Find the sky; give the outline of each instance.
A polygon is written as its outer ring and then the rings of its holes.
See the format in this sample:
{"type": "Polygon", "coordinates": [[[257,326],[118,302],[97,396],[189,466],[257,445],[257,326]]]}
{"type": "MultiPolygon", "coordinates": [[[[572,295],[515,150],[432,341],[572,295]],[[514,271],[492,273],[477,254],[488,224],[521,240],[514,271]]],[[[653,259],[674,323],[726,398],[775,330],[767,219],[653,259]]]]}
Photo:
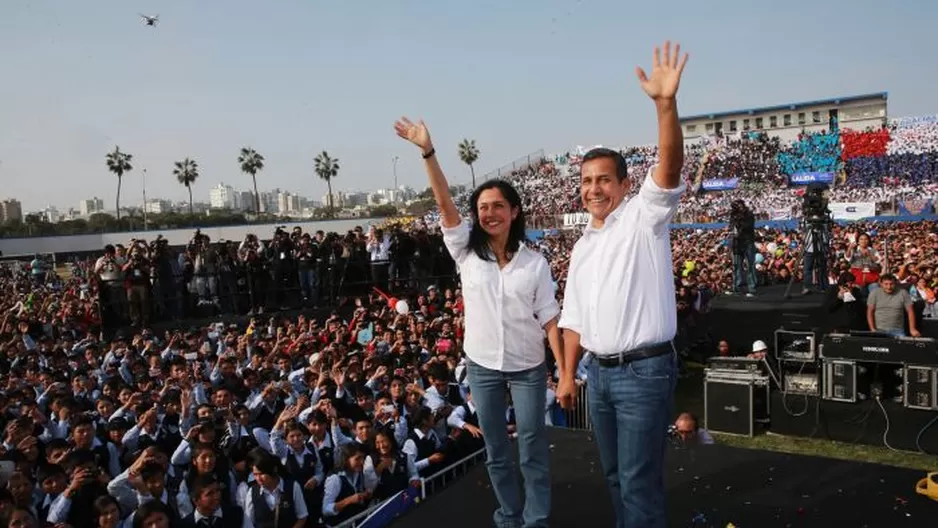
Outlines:
{"type": "Polygon", "coordinates": [[[392,187],[394,155],[400,184],[422,189],[427,185],[417,149],[393,135],[393,121],[403,115],[426,120],[446,174],[453,183],[469,183],[469,171],[456,154],[460,139],[473,138],[482,152],[475,169],[479,176],[539,149],[554,154],[577,146],[650,144],[655,138],[654,108],[635,80],[634,66],[650,67],[652,48],[670,37],[691,54],[678,98],[680,112],[687,115],[888,90],[891,117],[938,113],[935,22],[938,18],[938,2],[841,0],[637,2],[618,0],[396,0],[277,0],[268,3],[242,0],[3,0],[0,4],[0,198],[17,197],[26,209],[78,207],[78,200],[98,196],[113,208],[117,182],[105,167],[105,154],[116,146],[134,155],[134,171],[123,178],[122,205],[142,203],[142,169],[147,168],[147,196],[181,200],[189,195],[171,174],[173,162],[190,156],[201,165],[193,196],[207,202],[209,189],[220,182],[247,189],[251,178],[240,172],[236,159],[241,146],[253,147],[268,159],[258,178],[259,189],[283,188],[319,200],[327,187],[313,172],[313,157],[324,150],[341,161],[333,189],[349,191],[392,187]],[[160,14],[157,28],[145,27],[139,14],[160,14]]]}

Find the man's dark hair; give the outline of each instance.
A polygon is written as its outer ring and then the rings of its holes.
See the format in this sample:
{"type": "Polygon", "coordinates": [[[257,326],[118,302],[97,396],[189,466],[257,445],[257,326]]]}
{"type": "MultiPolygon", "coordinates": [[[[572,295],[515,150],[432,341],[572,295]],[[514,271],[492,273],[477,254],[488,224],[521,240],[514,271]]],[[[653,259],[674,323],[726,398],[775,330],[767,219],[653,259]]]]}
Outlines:
{"type": "Polygon", "coordinates": [[[616,168],[616,176],[620,183],[624,180],[628,178],[628,168],[627,163],[623,155],[619,152],[612,149],[601,147],[597,147],[587,152],[583,157],[581,161],[581,165],[588,161],[607,158],[614,161],[616,168]]]}
{"type": "Polygon", "coordinates": [[[481,184],[474,190],[470,198],[470,212],[472,219],[472,224],[469,236],[468,248],[484,261],[494,261],[488,242],[489,235],[483,229],[480,222],[478,212],[478,202],[482,192],[491,189],[498,189],[511,208],[518,208],[518,215],[511,221],[506,248],[506,252],[514,254],[519,250],[521,245],[526,239],[525,228],[526,222],[520,195],[514,187],[505,180],[497,179],[492,179],[481,184]]]}
{"type": "Polygon", "coordinates": [[[897,282],[898,282],[896,276],[892,274],[887,273],[880,276],[880,282],[888,281],[897,282]]]}

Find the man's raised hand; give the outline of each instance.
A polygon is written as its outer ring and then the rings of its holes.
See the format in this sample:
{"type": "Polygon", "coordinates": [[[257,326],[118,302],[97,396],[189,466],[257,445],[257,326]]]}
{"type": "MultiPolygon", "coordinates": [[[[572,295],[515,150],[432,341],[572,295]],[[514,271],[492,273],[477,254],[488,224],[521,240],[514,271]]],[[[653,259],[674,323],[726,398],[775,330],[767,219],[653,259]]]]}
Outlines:
{"type": "Polygon", "coordinates": [[[401,117],[394,125],[395,131],[399,137],[405,139],[421,148],[425,152],[429,151],[432,145],[429,133],[425,124],[421,120],[416,124],[412,122],[406,117],[401,117]]]}
{"type": "Polygon", "coordinates": [[[654,48],[652,72],[650,78],[640,66],[635,69],[642,88],[648,96],[655,100],[674,99],[678,90],[681,76],[688,59],[687,52],[681,58],[680,49],[680,44],[676,44],[672,53],[670,40],[664,42],[662,58],[662,50],[657,47],[654,48]]]}

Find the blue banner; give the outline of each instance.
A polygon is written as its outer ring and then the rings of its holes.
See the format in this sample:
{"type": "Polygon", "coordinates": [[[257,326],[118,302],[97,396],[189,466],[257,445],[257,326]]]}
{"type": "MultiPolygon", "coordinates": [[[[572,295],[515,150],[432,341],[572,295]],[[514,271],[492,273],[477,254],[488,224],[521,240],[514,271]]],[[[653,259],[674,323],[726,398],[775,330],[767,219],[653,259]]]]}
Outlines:
{"type": "Polygon", "coordinates": [[[790,175],[790,185],[806,185],[814,183],[820,183],[829,184],[834,182],[834,174],[829,172],[801,172],[790,175]]]}
{"type": "Polygon", "coordinates": [[[898,201],[899,211],[899,215],[914,216],[924,216],[934,214],[934,205],[931,199],[914,199],[912,200],[898,201]]]}
{"type": "Polygon", "coordinates": [[[388,526],[396,519],[403,515],[415,505],[416,505],[420,498],[420,490],[413,487],[408,487],[407,489],[390,498],[359,525],[359,528],[382,528],[388,526]]]}
{"type": "Polygon", "coordinates": [[[735,189],[738,185],[738,178],[724,178],[720,179],[703,180],[702,187],[705,191],[718,191],[735,189]]]}

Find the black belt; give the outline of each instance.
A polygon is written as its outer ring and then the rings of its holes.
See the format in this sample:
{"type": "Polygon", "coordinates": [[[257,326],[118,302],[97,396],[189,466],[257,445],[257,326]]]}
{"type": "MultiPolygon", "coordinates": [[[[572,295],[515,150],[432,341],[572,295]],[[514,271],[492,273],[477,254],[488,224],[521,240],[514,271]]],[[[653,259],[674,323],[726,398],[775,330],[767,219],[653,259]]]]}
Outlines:
{"type": "Polygon", "coordinates": [[[635,361],[651,358],[670,353],[674,350],[671,342],[669,341],[629,351],[605,355],[601,355],[593,354],[593,359],[600,367],[611,368],[617,367],[628,364],[635,361]]]}

